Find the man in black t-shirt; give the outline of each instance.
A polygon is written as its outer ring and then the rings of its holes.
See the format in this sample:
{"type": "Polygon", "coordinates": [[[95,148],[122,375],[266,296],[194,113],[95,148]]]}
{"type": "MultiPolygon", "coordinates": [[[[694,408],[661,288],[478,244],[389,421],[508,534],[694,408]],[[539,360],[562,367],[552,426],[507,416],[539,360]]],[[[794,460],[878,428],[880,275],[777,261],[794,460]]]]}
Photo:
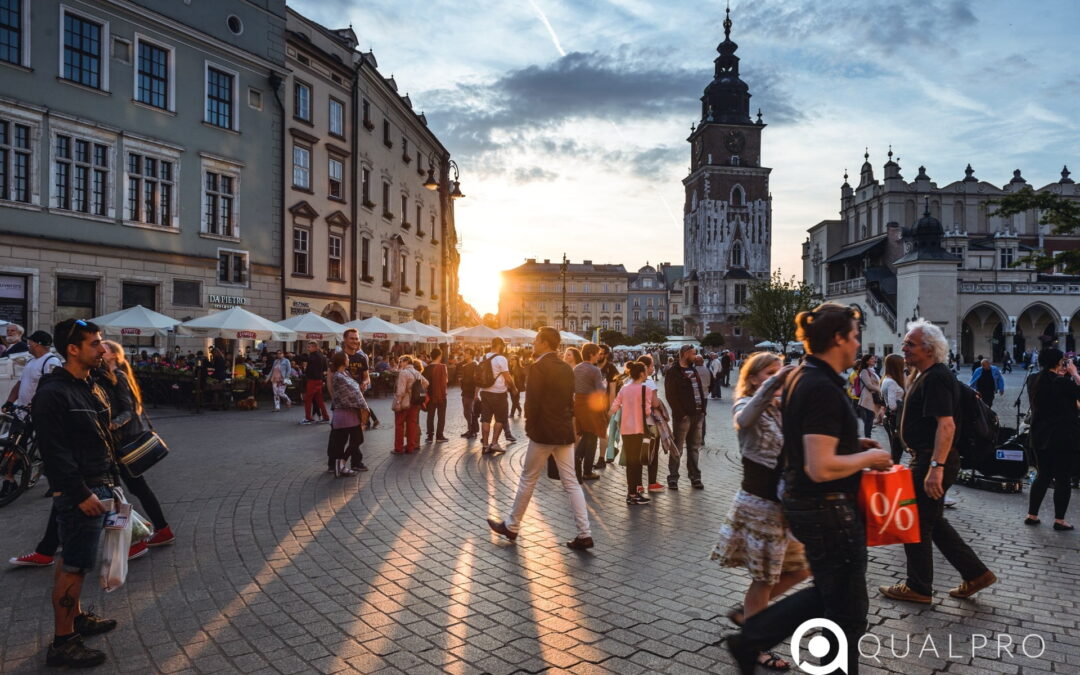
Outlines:
{"type": "Polygon", "coordinates": [[[907,580],[891,586],[880,587],[880,592],[891,599],[931,604],[933,591],[933,545],[937,546],[944,556],[961,574],[963,583],[948,592],[952,597],[967,598],[997,580],[943,515],[945,493],[955,480],[960,468],[960,459],[955,440],[960,408],[960,383],[944,363],[948,350],[946,338],[938,326],[921,319],[910,324],[902,346],[906,363],[920,373],[909,386],[900,422],[900,439],[913,455],[911,466],[917,502],[921,538],[919,544],[904,544],[907,563],[907,580]]]}
{"type": "MultiPolygon", "coordinates": [[[[683,345],[679,351],[679,362],[668,369],[664,379],[665,396],[671,409],[673,441],[681,450],[685,444],[686,467],[693,489],[704,489],[698,461],[700,448],[703,444],[707,383],[702,381],[694,363],[695,349],[692,345],[683,345]]],[[[668,490],[678,490],[680,457],[671,453],[668,462],[668,490]]]]}

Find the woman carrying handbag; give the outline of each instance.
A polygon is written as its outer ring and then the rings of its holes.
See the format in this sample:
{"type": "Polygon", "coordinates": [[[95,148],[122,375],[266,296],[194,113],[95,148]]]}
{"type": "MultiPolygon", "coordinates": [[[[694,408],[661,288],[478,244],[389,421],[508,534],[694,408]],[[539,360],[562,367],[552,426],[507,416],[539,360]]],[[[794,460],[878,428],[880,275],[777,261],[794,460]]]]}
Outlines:
{"type": "Polygon", "coordinates": [[[611,407],[611,415],[622,409],[620,428],[622,439],[622,451],[624,455],[627,469],[627,491],[626,504],[631,505],[648,504],[651,500],[638,490],[641,486],[642,466],[648,464],[650,455],[655,450],[652,446],[654,441],[648,432],[649,418],[654,410],[658,410],[660,405],[655,392],[645,384],[647,373],[645,364],[634,362],[627,365],[632,382],[620,389],[611,407]]]}
{"type": "Polygon", "coordinates": [[[363,425],[368,407],[361,391],[359,383],[347,372],[348,356],[343,352],[336,352],[330,360],[332,408],[332,427],[328,442],[328,454],[336,477],[352,476],[359,471],[366,471],[367,467],[363,463],[360,447],[364,441],[363,425]]]}

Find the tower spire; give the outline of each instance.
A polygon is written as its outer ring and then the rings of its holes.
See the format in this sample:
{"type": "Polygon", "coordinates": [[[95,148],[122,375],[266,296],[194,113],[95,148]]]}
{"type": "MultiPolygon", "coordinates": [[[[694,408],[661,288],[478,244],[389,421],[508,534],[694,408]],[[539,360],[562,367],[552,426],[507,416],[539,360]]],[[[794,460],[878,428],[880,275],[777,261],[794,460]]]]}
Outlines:
{"type": "Polygon", "coordinates": [[[726,40],[730,39],[730,31],[732,26],[732,22],[730,18],[730,2],[728,2],[726,9],[726,13],[724,22],[723,22],[725,37],[726,40]]]}

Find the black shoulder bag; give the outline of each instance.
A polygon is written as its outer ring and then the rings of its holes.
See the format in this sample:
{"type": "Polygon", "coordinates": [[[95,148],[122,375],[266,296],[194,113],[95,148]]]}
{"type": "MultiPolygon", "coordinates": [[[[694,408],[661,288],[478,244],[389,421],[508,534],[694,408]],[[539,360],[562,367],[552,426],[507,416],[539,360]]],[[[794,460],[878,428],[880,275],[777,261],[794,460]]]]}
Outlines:
{"type": "Polygon", "coordinates": [[[144,430],[132,439],[120,446],[118,454],[120,462],[131,476],[138,477],[157,463],[167,455],[169,451],[165,443],[152,427],[145,415],[140,415],[139,419],[145,419],[150,428],[144,430]]]}

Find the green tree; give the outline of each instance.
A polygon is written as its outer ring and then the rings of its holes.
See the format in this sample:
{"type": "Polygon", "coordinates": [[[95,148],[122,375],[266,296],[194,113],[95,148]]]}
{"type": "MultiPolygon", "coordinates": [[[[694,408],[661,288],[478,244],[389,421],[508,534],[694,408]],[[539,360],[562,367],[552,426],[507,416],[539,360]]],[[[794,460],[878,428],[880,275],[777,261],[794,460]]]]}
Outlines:
{"type": "MultiPolygon", "coordinates": [[[[1058,236],[1080,233],[1080,202],[1047,192],[1036,193],[1028,186],[1016,193],[1005,196],[995,202],[999,208],[991,214],[1006,217],[1034,209],[1039,213],[1039,224],[1052,226],[1051,233],[1058,236]]],[[[1038,270],[1049,270],[1060,265],[1066,274],[1080,275],[1080,250],[1068,250],[1049,255],[1044,251],[1038,251],[1016,261],[1013,265],[1029,264],[1038,270]]]]}
{"type": "Polygon", "coordinates": [[[809,310],[821,302],[821,297],[816,294],[812,285],[796,280],[793,275],[789,280],[784,280],[777,271],[769,279],[751,283],[749,290],[749,296],[744,306],[746,312],[744,324],[754,336],[779,343],[785,353],[788,345],[795,342],[795,317],[799,312],[809,310]]]}
{"type": "Polygon", "coordinates": [[[701,340],[701,345],[704,347],[719,347],[724,345],[724,336],[718,332],[712,332],[705,335],[701,340]]]}
{"type": "Polygon", "coordinates": [[[632,338],[618,331],[612,330],[602,330],[600,334],[600,338],[602,342],[614,347],[615,346],[633,344],[632,338]]]}
{"type": "Polygon", "coordinates": [[[638,324],[635,328],[633,335],[633,340],[635,344],[646,343],[654,344],[667,342],[667,333],[665,329],[665,325],[654,319],[646,319],[638,324]]]}

